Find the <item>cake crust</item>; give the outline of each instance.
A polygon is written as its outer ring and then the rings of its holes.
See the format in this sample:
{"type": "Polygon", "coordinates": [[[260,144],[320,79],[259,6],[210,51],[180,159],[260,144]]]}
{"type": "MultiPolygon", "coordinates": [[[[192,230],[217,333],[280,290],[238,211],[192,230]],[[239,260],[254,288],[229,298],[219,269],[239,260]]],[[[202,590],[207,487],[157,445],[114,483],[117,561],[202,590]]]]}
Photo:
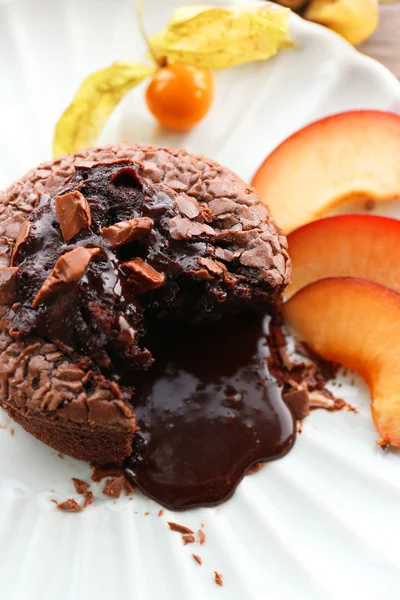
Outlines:
{"type": "MultiPolygon", "coordinates": [[[[136,426],[133,408],[129,402],[130,392],[102,373],[98,365],[86,356],[58,341],[36,336],[16,339],[13,328],[12,289],[13,282],[11,260],[13,252],[27,233],[21,225],[26,222],[43,193],[53,194],[63,189],[75,172],[76,165],[92,167],[96,164],[121,160],[133,161],[139,176],[150,183],[162,186],[174,198],[176,213],[170,220],[170,235],[178,242],[199,235],[197,231],[200,226],[206,231],[204,240],[208,245],[208,254],[198,258],[198,266],[210,279],[219,280],[218,265],[235,265],[235,270],[250,273],[254,283],[265,286],[273,301],[277,300],[290,278],[290,266],[286,240],[266,208],[259,201],[256,192],[236,175],[211,160],[190,155],[185,151],[146,146],[122,144],[87,150],[46,163],[31,171],[0,195],[0,265],[3,269],[1,277],[8,282],[1,289],[0,388],[0,403],[13,419],[38,438],[59,451],[97,464],[120,463],[130,452],[136,426]],[[217,236],[220,243],[210,243],[217,236]]],[[[108,233],[115,242],[116,231],[108,233]]],[[[140,226],[145,229],[148,224],[141,222],[140,226]]],[[[134,224],[128,233],[133,235],[134,224]]]]}

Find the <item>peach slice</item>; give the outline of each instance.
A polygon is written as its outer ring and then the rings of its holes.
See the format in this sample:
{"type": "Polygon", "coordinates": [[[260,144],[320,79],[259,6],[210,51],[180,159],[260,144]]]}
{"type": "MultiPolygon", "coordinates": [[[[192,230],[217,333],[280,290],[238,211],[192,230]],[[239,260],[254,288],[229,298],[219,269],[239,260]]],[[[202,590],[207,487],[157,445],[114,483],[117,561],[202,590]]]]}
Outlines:
{"type": "Polygon", "coordinates": [[[294,326],[300,338],[308,343],[315,352],[326,359],[338,362],[360,374],[366,381],[370,388],[372,399],[372,418],[383,442],[400,447],[400,294],[376,283],[356,278],[327,278],[311,284],[294,295],[284,306],[284,315],[287,322],[294,326]]]}
{"type": "Polygon", "coordinates": [[[286,233],[325,214],[336,205],[352,198],[365,198],[377,200],[387,200],[400,197],[400,116],[393,113],[371,110],[361,110],[337,114],[313,123],[294,134],[276,148],[266,159],[253,178],[252,184],[259,192],[262,200],[270,209],[278,223],[286,233]]]}
{"type": "Polygon", "coordinates": [[[305,286],[317,280],[327,277],[352,276],[372,280],[400,292],[400,220],[370,215],[340,215],[311,222],[290,233],[288,237],[289,252],[292,262],[292,282],[285,292],[288,298],[305,286]]]}

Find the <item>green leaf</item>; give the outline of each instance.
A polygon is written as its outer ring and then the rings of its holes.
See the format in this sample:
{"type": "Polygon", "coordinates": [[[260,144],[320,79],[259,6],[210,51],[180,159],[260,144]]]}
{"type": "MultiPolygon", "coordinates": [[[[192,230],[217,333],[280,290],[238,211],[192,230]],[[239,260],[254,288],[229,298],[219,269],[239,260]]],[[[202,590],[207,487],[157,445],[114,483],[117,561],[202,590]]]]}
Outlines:
{"type": "Polygon", "coordinates": [[[99,135],[109,116],[126,93],[146,78],[152,76],[157,71],[157,66],[131,62],[117,62],[90,75],[84,80],[70,105],[62,115],[56,126],[53,144],[53,153],[55,157],[67,153],[72,153],[93,144],[99,135]]]}

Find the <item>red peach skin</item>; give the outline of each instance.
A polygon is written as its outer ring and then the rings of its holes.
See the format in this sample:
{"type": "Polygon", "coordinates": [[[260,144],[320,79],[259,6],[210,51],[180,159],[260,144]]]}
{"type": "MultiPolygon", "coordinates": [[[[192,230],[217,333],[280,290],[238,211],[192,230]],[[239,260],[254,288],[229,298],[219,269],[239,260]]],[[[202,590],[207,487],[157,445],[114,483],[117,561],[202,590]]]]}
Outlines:
{"type": "Polygon", "coordinates": [[[381,201],[400,197],[400,116],[394,113],[371,110],[361,110],[337,114],[315,122],[295,133],[278,146],[266,159],[253,178],[252,185],[259,191],[262,201],[268,206],[281,228],[288,233],[304,224],[322,216],[335,206],[351,198],[365,198],[381,201]]]}
{"type": "Polygon", "coordinates": [[[377,216],[376,215],[342,215],[314,221],[295,230],[288,236],[289,252],[292,262],[292,283],[284,293],[289,297],[305,286],[322,278],[348,276],[364,278],[381,284],[400,292],[400,220],[377,216]]]}
{"type": "Polygon", "coordinates": [[[292,297],[284,306],[285,320],[295,328],[300,338],[308,343],[313,350],[322,357],[342,364],[359,373],[366,381],[370,388],[372,399],[372,417],[377,430],[383,442],[400,447],[400,294],[376,283],[356,278],[327,278],[308,285],[292,297]]]}

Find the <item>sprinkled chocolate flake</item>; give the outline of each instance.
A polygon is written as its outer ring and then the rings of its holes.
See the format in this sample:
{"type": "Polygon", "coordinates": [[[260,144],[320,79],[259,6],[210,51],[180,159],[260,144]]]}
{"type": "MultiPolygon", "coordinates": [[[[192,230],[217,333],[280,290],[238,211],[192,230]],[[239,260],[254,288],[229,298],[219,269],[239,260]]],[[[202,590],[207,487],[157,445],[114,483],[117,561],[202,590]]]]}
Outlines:
{"type": "Polygon", "coordinates": [[[77,512],[82,511],[82,507],[73,499],[67,499],[67,500],[61,503],[57,503],[57,508],[62,511],[67,512],[77,512]]]}
{"type": "Polygon", "coordinates": [[[114,498],[119,498],[125,485],[125,479],[124,475],[119,477],[106,480],[105,485],[103,490],[103,494],[109,497],[114,498]]]}
{"type": "Polygon", "coordinates": [[[185,546],[186,545],[189,543],[194,543],[195,541],[195,536],[192,534],[186,534],[182,535],[182,539],[185,546]]]}
{"type": "Polygon", "coordinates": [[[55,203],[57,215],[59,221],[62,234],[65,241],[69,241],[82,230],[88,228],[92,224],[91,214],[88,202],[84,195],[78,191],[72,191],[62,195],[55,197],[55,203]]]}
{"type": "Polygon", "coordinates": [[[134,283],[137,288],[137,292],[140,293],[153,290],[161,287],[164,283],[166,278],[165,274],[157,271],[142,259],[141,258],[137,258],[130,261],[122,263],[121,268],[128,276],[130,280],[134,283]]]}
{"type": "Polygon", "coordinates": [[[223,585],[223,575],[219,573],[216,571],[214,571],[214,579],[216,584],[222,587],[223,585]]]}
{"type": "Polygon", "coordinates": [[[18,235],[15,242],[11,257],[11,264],[13,264],[15,258],[21,245],[27,238],[29,234],[31,225],[30,226],[30,222],[26,220],[27,221],[23,221],[20,227],[18,235]]]}
{"type": "Polygon", "coordinates": [[[52,271],[39,290],[32,303],[32,307],[35,308],[46,299],[61,292],[68,290],[73,284],[78,283],[84,274],[90,262],[94,256],[100,253],[100,248],[87,248],[80,246],[60,256],[55,265],[52,271]]]}
{"type": "Polygon", "coordinates": [[[76,492],[77,494],[84,495],[88,492],[90,488],[90,484],[87,483],[79,479],[75,478],[71,478],[76,492]]]}
{"type": "Polygon", "coordinates": [[[0,304],[10,304],[14,301],[16,294],[16,275],[19,269],[15,267],[6,267],[0,269],[0,304]]]}
{"type": "Polygon", "coordinates": [[[168,522],[168,525],[171,530],[182,534],[193,534],[194,532],[189,528],[185,526],[172,522],[168,522]]]}
{"type": "Polygon", "coordinates": [[[103,238],[106,239],[112,248],[118,247],[149,235],[152,227],[152,220],[148,217],[139,217],[129,220],[119,222],[109,227],[102,228],[100,232],[103,238]]]}
{"type": "Polygon", "coordinates": [[[203,531],[199,529],[198,532],[198,536],[200,545],[203,545],[206,541],[206,536],[203,531]]]}
{"type": "Polygon", "coordinates": [[[193,557],[196,562],[200,565],[202,565],[202,560],[200,556],[195,554],[192,554],[193,557]]]}

